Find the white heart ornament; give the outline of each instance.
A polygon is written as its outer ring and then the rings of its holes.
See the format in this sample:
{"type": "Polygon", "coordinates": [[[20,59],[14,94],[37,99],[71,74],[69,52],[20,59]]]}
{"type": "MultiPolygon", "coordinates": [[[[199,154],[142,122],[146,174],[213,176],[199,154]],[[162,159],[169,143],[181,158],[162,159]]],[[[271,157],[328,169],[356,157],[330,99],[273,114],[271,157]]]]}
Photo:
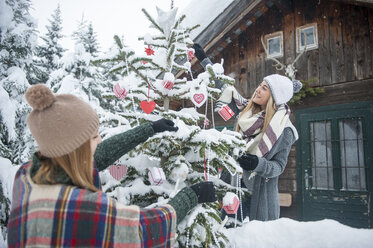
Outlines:
{"type": "Polygon", "coordinates": [[[206,87],[202,86],[198,86],[195,88],[191,88],[190,92],[190,96],[191,100],[195,106],[200,107],[205,103],[208,97],[207,92],[207,91],[206,87]]]}

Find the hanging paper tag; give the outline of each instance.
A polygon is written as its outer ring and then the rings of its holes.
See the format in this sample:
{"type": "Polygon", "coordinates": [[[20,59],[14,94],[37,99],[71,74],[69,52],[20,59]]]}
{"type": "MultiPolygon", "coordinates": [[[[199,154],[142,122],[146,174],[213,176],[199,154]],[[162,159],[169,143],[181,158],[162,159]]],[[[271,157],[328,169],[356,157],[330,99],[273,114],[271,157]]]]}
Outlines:
{"type": "Polygon", "coordinates": [[[202,93],[195,93],[194,95],[193,93],[191,100],[197,107],[201,107],[206,101],[207,99],[206,95],[202,93]]]}
{"type": "Polygon", "coordinates": [[[125,176],[127,172],[127,168],[126,165],[122,165],[118,164],[119,165],[113,165],[109,166],[109,172],[113,178],[119,181],[125,176]]]}
{"type": "Polygon", "coordinates": [[[149,101],[149,102],[145,100],[143,100],[142,102],[141,100],[140,106],[143,111],[148,114],[149,114],[155,109],[156,103],[153,101],[149,101]]]}
{"type": "Polygon", "coordinates": [[[237,195],[231,192],[229,192],[224,196],[223,201],[223,208],[226,212],[228,214],[235,214],[237,211],[239,207],[240,203],[239,204],[239,199],[237,195]]]}
{"type": "Polygon", "coordinates": [[[205,103],[208,98],[208,93],[206,85],[203,83],[200,84],[199,81],[195,80],[194,80],[191,85],[190,92],[190,96],[191,100],[195,106],[200,107],[205,103]]]}
{"type": "Polygon", "coordinates": [[[156,167],[152,167],[148,173],[149,179],[152,185],[159,185],[163,183],[166,179],[165,175],[162,168],[156,167]]]}
{"type": "Polygon", "coordinates": [[[121,99],[123,99],[127,96],[128,92],[125,88],[121,87],[119,83],[116,83],[113,88],[113,90],[116,96],[117,97],[121,99]]]}
{"type": "Polygon", "coordinates": [[[230,119],[233,115],[234,117],[234,113],[228,105],[224,105],[218,112],[221,117],[226,121],[230,119]]]}

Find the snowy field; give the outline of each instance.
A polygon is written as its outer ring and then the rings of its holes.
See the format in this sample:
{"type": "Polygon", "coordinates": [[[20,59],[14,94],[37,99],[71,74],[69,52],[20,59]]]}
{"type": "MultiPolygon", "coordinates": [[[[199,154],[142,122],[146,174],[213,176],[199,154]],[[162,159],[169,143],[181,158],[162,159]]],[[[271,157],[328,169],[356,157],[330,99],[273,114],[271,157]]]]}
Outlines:
{"type": "Polygon", "coordinates": [[[373,247],[373,229],[359,229],[350,227],[333,220],[327,219],[321,221],[307,222],[301,222],[286,218],[281,218],[277,220],[265,222],[257,221],[253,221],[246,223],[243,227],[239,227],[235,229],[227,229],[226,234],[232,241],[232,247],[269,248],[330,248],[369,248],[373,247]]]}

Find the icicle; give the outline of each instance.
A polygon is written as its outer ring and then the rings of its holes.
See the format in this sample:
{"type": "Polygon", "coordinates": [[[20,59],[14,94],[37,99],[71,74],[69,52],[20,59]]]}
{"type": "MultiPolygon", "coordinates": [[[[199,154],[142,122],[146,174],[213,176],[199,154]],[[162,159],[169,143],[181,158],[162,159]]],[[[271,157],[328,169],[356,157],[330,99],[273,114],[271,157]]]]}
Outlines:
{"type": "Polygon", "coordinates": [[[211,151],[210,145],[208,145],[208,155],[206,156],[207,158],[207,181],[209,181],[209,177],[210,163],[209,165],[210,160],[208,156],[210,153],[210,149],[211,151]]]}
{"type": "Polygon", "coordinates": [[[207,122],[206,124],[207,117],[208,105],[208,101],[206,101],[206,105],[205,114],[204,124],[203,129],[206,129],[206,126],[207,122]]]}
{"type": "MultiPolygon", "coordinates": [[[[138,127],[140,125],[137,114],[136,113],[134,98],[132,94],[132,89],[129,89],[130,92],[131,90],[131,95],[130,93],[132,104],[133,104],[133,108],[134,114],[136,118],[137,123],[138,127]]],[[[126,64],[127,76],[129,76],[128,61],[127,62],[128,58],[126,56],[125,62],[126,64]]]]}
{"type": "Polygon", "coordinates": [[[214,114],[213,105],[213,100],[211,96],[211,104],[212,118],[212,127],[215,128],[214,114]]]}
{"type": "Polygon", "coordinates": [[[189,246],[189,230],[190,232],[189,228],[187,232],[186,243],[186,248],[190,247],[189,246]]]}
{"type": "Polygon", "coordinates": [[[224,228],[224,227],[228,220],[228,215],[226,215],[224,219],[218,229],[217,232],[221,233],[223,228],[224,228]]]}
{"type": "MultiPolygon", "coordinates": [[[[237,179],[236,186],[237,184],[236,189],[236,195],[239,195],[239,191],[238,193],[239,189],[239,185],[240,177],[238,173],[236,177],[237,179]]],[[[235,214],[235,223],[234,227],[236,228],[237,226],[237,211],[235,214]]],[[[242,211],[242,208],[241,209],[242,211]]]]}
{"type": "Polygon", "coordinates": [[[238,197],[239,195],[240,207],[241,219],[241,223],[243,223],[243,216],[242,201],[242,195],[241,180],[241,174],[238,175],[238,181],[239,193],[238,197]]]}
{"type": "Polygon", "coordinates": [[[215,233],[212,231],[212,235],[216,245],[217,245],[218,248],[220,248],[219,244],[216,237],[215,233]]]}

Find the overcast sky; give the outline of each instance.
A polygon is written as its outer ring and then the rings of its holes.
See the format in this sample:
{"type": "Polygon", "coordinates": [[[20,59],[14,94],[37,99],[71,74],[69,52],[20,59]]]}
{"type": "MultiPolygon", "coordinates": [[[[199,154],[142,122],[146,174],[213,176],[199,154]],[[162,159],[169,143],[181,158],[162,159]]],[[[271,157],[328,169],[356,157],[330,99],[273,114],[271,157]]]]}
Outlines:
{"type": "MultiPolygon", "coordinates": [[[[156,6],[166,11],[170,9],[171,4],[171,0],[31,0],[33,5],[31,12],[32,16],[38,20],[38,24],[40,35],[44,35],[46,31],[45,25],[49,25],[49,20],[59,2],[61,7],[61,12],[63,33],[66,37],[62,41],[62,45],[67,49],[73,48],[73,42],[71,39],[71,34],[77,27],[84,13],[84,19],[92,23],[98,39],[102,52],[110,47],[113,41],[114,34],[123,35],[125,39],[126,44],[137,52],[144,50],[144,44],[136,39],[140,36],[142,36],[151,31],[149,27],[150,23],[141,10],[144,7],[156,20],[156,6]]],[[[178,8],[178,13],[183,10],[185,6],[189,4],[191,0],[174,0],[174,6],[178,8]]]]}

